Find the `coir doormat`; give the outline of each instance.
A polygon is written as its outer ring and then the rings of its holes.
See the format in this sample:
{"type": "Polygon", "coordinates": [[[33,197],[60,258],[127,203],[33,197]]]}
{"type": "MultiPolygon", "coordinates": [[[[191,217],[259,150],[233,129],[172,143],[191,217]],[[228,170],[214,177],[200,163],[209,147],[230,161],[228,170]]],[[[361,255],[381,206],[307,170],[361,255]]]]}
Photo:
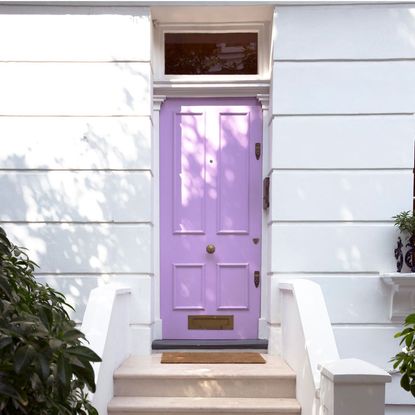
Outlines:
{"type": "Polygon", "coordinates": [[[259,353],[251,352],[167,352],[162,354],[161,363],[174,364],[262,364],[267,363],[259,353]]]}

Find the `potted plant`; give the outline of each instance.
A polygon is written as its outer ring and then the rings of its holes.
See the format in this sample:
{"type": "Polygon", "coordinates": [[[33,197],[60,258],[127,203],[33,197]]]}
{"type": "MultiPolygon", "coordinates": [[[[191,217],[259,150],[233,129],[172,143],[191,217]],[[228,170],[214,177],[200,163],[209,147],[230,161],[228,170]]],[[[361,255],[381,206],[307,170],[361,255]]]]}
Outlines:
{"type": "Polygon", "coordinates": [[[393,217],[395,224],[398,228],[404,238],[404,242],[403,243],[401,237],[398,238],[398,242],[397,247],[395,250],[395,257],[397,260],[397,268],[398,272],[401,272],[404,261],[409,268],[410,268],[411,272],[415,272],[415,217],[413,212],[408,211],[404,211],[393,217]],[[408,248],[408,249],[405,255],[402,250],[402,249],[408,248]]]}

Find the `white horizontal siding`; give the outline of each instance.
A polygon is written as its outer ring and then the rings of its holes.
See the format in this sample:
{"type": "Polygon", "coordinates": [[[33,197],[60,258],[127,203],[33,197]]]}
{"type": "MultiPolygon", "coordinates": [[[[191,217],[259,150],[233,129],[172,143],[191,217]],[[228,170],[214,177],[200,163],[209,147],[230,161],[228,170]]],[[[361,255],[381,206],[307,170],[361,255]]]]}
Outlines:
{"type": "Polygon", "coordinates": [[[2,226],[6,231],[11,241],[18,245],[28,248],[31,259],[38,263],[40,267],[39,272],[46,273],[147,273],[152,273],[151,249],[152,239],[152,229],[150,225],[72,224],[3,224],[2,226]]]}
{"type": "Polygon", "coordinates": [[[272,159],[271,164],[273,168],[327,169],[352,168],[374,169],[379,168],[405,168],[412,169],[414,161],[413,151],[415,132],[415,116],[409,116],[323,116],[309,117],[305,116],[291,117],[275,117],[272,122],[272,159]]]}
{"type": "Polygon", "coordinates": [[[152,217],[151,206],[151,174],[147,172],[82,172],[54,171],[42,172],[0,172],[0,207],[0,221],[15,221],[42,222],[47,221],[112,222],[150,222],[152,217]]]}
{"type": "Polygon", "coordinates": [[[295,7],[276,7],[276,33],[274,51],[274,59],[376,59],[399,58],[415,58],[415,7],[411,5],[382,5],[376,4],[371,6],[353,5],[349,6],[295,7]]]}
{"type": "Polygon", "coordinates": [[[411,113],[415,112],[415,61],[393,62],[303,62],[299,63],[287,62],[274,62],[272,110],[272,114],[318,114],[411,113]]]}
{"type": "Polygon", "coordinates": [[[132,292],[131,311],[131,324],[151,324],[152,320],[152,295],[153,277],[149,275],[132,275],[101,274],[97,275],[38,275],[37,280],[42,283],[46,283],[61,292],[64,292],[68,303],[74,307],[75,311],[70,310],[71,318],[77,321],[82,321],[90,292],[94,288],[110,283],[124,284],[131,288],[132,292]]]}
{"type": "Polygon", "coordinates": [[[385,415],[413,415],[415,409],[414,405],[410,405],[390,404],[386,404],[385,407],[385,415]]]}
{"type": "Polygon", "coordinates": [[[0,136],[2,140],[0,155],[0,169],[151,169],[151,121],[149,117],[101,117],[89,118],[67,117],[0,117],[0,136]]]}
{"type": "Polygon", "coordinates": [[[0,115],[150,115],[152,102],[151,95],[151,69],[149,63],[0,63],[0,115]]]}
{"type": "Polygon", "coordinates": [[[270,250],[271,272],[365,272],[394,271],[396,267],[393,251],[396,241],[397,233],[392,224],[374,224],[306,223],[282,224],[274,223],[271,227],[271,246],[270,250]]]}
{"type": "Polygon", "coordinates": [[[279,296],[274,294],[278,292],[278,283],[284,280],[291,279],[304,278],[315,282],[320,285],[325,299],[331,323],[334,324],[346,324],[350,325],[357,324],[390,324],[388,301],[389,301],[391,292],[391,287],[384,283],[377,275],[355,274],[272,274],[269,279],[271,286],[269,291],[270,295],[270,308],[268,320],[271,324],[280,324],[279,305],[279,296]]]}
{"type": "Polygon", "coordinates": [[[131,61],[150,61],[150,29],[151,21],[148,9],[131,7],[122,9],[100,8],[49,7],[33,8],[29,11],[25,8],[7,7],[2,6],[0,10],[0,60],[5,61],[114,61],[118,60],[131,61]]]}
{"type": "Polygon", "coordinates": [[[412,171],[404,172],[396,172],[374,171],[369,172],[353,171],[273,171],[271,178],[272,187],[271,196],[271,221],[389,221],[397,212],[410,209],[412,205],[412,197],[413,175],[412,171]]]}

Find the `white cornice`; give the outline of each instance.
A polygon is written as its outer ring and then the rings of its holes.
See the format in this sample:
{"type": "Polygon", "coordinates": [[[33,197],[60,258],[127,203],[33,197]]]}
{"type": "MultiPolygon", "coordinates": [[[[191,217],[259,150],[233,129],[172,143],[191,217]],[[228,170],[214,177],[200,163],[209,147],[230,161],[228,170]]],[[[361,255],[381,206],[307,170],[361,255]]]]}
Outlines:
{"type": "Polygon", "coordinates": [[[157,83],[154,84],[154,92],[157,96],[178,97],[233,97],[264,96],[269,94],[270,82],[258,82],[256,83],[193,83],[185,84],[157,83]]]}

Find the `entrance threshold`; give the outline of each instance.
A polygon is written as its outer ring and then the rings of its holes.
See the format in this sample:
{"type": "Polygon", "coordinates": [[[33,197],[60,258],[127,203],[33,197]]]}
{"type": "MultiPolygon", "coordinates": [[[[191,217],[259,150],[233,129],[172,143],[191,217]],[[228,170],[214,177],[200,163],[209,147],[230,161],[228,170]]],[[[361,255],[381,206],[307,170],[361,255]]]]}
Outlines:
{"type": "Polygon", "coordinates": [[[152,350],[185,349],[259,349],[263,350],[268,348],[268,339],[253,339],[251,340],[154,340],[152,344],[152,350]]]}

